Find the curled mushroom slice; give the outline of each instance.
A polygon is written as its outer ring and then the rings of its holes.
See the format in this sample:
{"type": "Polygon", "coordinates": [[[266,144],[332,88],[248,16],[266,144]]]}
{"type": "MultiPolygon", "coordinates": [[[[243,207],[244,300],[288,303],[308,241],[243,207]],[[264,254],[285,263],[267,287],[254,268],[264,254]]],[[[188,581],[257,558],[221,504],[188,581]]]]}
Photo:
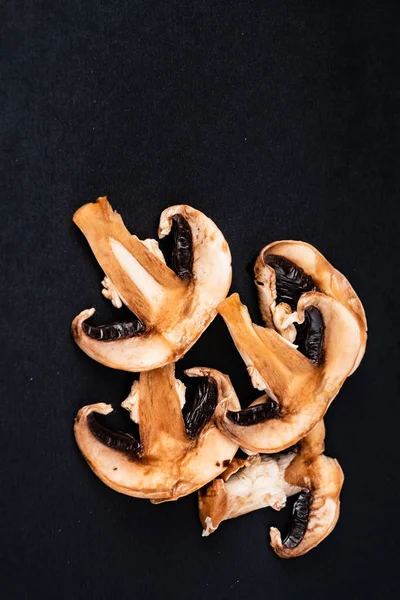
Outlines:
{"type": "Polygon", "coordinates": [[[174,363],[164,367],[142,373],[138,383],[134,385],[128,398],[122,405],[131,412],[131,418],[139,423],[140,441],[127,433],[109,430],[96,420],[96,414],[106,415],[113,411],[110,405],[99,403],[83,407],[76,417],[74,430],[77,443],[89,466],[104,483],[116,491],[132,496],[160,500],[175,500],[196,490],[221,473],[229,464],[237,449],[237,444],[231,441],[219,431],[215,424],[214,413],[216,406],[232,404],[239,408],[239,403],[228,376],[212,369],[194,368],[187,371],[187,375],[201,378],[192,404],[187,403],[182,414],[182,384],[177,384],[174,374],[174,363]]]}
{"type": "Polygon", "coordinates": [[[74,221],[85,235],[98,261],[105,273],[103,294],[118,308],[123,303],[136,315],[132,320],[97,326],[86,322],[96,312],[93,308],[82,311],[72,322],[72,332],[75,340],[82,350],[92,358],[109,367],[135,372],[149,370],[177,360],[193,345],[215,316],[218,303],[225,298],[231,284],[231,257],[228,245],[221,232],[211,220],[202,213],[186,205],[173,206],[163,211],[160,218],[159,237],[164,238],[174,229],[174,245],[171,270],[166,264],[164,257],[155,240],[142,241],[129,233],[118,213],[113,211],[107,199],[103,197],[96,202],[84,205],[74,214],[74,221]]]}
{"type": "Polygon", "coordinates": [[[318,291],[337,300],[345,307],[352,312],[360,327],[361,342],[359,354],[353,366],[353,371],[357,368],[365,351],[367,332],[367,323],[364,309],[360,300],[346,277],[332,266],[318,250],[309,244],[299,241],[279,241],[270,244],[263,248],[258,257],[254,269],[260,307],[264,322],[270,327],[274,328],[286,339],[297,344],[303,328],[295,324],[292,315],[296,310],[297,304],[302,294],[312,291],[318,291]]]}
{"type": "Polygon", "coordinates": [[[304,554],[316,546],[332,532],[338,520],[340,508],[340,494],[344,479],[343,472],[337,460],[323,455],[325,430],[322,420],[299,445],[299,452],[285,470],[284,479],[290,485],[303,488],[294,505],[292,523],[283,541],[278,529],[273,526],[270,530],[271,545],[276,553],[283,558],[293,558],[304,554]]]}
{"type": "Polygon", "coordinates": [[[339,516],[340,502],[339,498],[344,478],[340,465],[337,461],[324,455],[324,426],[322,421],[299,443],[297,448],[292,451],[271,456],[263,455],[255,455],[245,460],[234,459],[226,472],[199,491],[199,512],[204,537],[214,532],[222,521],[236,517],[258,509],[270,506],[278,511],[285,506],[287,497],[298,494],[293,509],[292,521],[287,534],[283,540],[279,531],[272,526],[270,533],[271,545],[279,556],[288,558],[302,555],[320,543],[333,529],[339,516]]]}
{"type": "Polygon", "coordinates": [[[264,407],[258,402],[238,413],[230,409],[224,414],[217,409],[217,422],[222,431],[241,446],[253,452],[275,453],[291,446],[299,441],[320,421],[348,375],[352,372],[364,342],[363,333],[354,314],[336,299],[319,292],[310,291],[300,295],[294,316],[297,323],[305,325],[299,349],[273,329],[261,327],[252,323],[247,308],[241,303],[238,294],[233,294],[221,303],[218,308],[248,369],[254,387],[266,391],[264,407]]]}

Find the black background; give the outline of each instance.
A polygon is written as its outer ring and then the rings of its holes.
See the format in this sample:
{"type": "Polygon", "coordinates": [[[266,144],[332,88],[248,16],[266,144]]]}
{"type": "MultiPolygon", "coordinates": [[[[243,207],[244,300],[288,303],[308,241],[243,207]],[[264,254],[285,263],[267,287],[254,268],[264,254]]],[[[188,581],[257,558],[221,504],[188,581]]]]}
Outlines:
{"type": "MultiPolygon", "coordinates": [[[[2,327],[1,459],[2,473],[1,596],[7,599],[168,598],[272,599],[293,598],[386,598],[397,590],[393,570],[398,547],[398,502],[393,492],[398,469],[398,400],[399,146],[399,12],[394,1],[323,2],[284,0],[214,2],[210,1],[52,2],[6,2],[1,26],[3,87],[1,118],[4,174],[1,193],[2,263],[1,267],[2,327]],[[238,291],[258,323],[259,315],[249,266],[263,245],[278,239],[303,239],[317,246],[338,269],[347,274],[366,307],[370,331],[367,353],[357,373],[348,380],[327,415],[327,453],[338,458],[346,474],[339,524],[327,540],[305,557],[291,561],[279,560],[268,546],[268,528],[273,523],[285,528],[289,512],[260,511],[223,524],[216,534],[203,540],[197,516],[195,495],[159,506],[113,493],[94,476],[78,452],[72,434],[73,417],[83,404],[105,400],[118,407],[130,388],[132,375],[97,365],[75,346],[68,331],[72,318],[85,307],[96,306],[102,321],[117,313],[101,295],[100,270],[83,237],[70,219],[80,205],[106,194],[129,228],[142,238],[155,236],[160,211],[172,203],[186,202],[204,211],[219,225],[231,246],[234,267],[232,290],[238,291]]],[[[245,405],[257,396],[220,317],[176,368],[179,376],[186,366],[205,364],[229,373],[245,405]]],[[[111,419],[129,429],[128,417],[121,410],[111,419]]]]}

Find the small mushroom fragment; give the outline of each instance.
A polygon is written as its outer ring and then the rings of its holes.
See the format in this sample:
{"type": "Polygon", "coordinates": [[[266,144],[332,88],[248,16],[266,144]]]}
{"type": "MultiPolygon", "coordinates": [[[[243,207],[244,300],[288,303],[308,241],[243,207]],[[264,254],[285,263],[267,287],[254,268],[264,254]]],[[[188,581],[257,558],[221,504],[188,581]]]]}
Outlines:
{"type": "Polygon", "coordinates": [[[217,371],[200,367],[190,369],[185,373],[191,377],[201,377],[194,401],[189,407],[186,403],[182,414],[183,396],[182,384],[174,376],[175,364],[170,364],[164,367],[142,373],[138,383],[134,385],[128,399],[121,404],[130,411],[132,420],[139,423],[140,441],[126,433],[109,430],[96,420],[96,414],[108,415],[112,411],[112,407],[101,402],[83,407],[76,417],[74,429],[76,441],[89,466],[104,483],[116,491],[132,496],[157,500],[175,500],[196,490],[224,471],[237,450],[237,444],[231,441],[219,431],[215,424],[214,415],[215,407],[232,403],[236,408],[240,406],[229,377],[217,371]]]}
{"type": "Polygon", "coordinates": [[[231,284],[231,257],[228,245],[221,232],[211,220],[202,213],[186,205],[173,206],[163,211],[160,218],[159,237],[163,238],[174,230],[173,270],[167,266],[163,255],[156,240],[141,241],[127,230],[119,214],[112,209],[106,197],[101,197],[96,202],[84,205],[74,214],[74,221],[84,234],[105,274],[103,295],[111,300],[115,307],[125,304],[136,316],[129,321],[100,326],[90,325],[87,321],[95,312],[95,308],[84,310],[72,322],[72,332],[76,342],[84,352],[97,361],[112,368],[135,372],[146,371],[178,360],[193,345],[215,316],[218,303],[225,298],[231,284]]]}
{"type": "Polygon", "coordinates": [[[226,472],[199,491],[199,514],[204,529],[202,535],[208,535],[216,530],[221,522],[267,506],[279,510],[285,506],[287,496],[299,494],[294,504],[292,521],[289,531],[282,541],[280,531],[273,527],[270,531],[271,545],[276,553],[283,558],[292,558],[306,553],[320,543],[334,528],[338,519],[340,506],[340,493],[344,479],[343,473],[338,461],[323,455],[325,431],[323,420],[298,444],[298,449],[272,456],[255,455],[245,460],[234,459],[226,472]]]}
{"type": "Polygon", "coordinates": [[[291,242],[283,242],[268,246],[258,257],[255,269],[262,315],[268,327],[264,328],[252,323],[248,311],[237,294],[233,294],[221,303],[218,308],[246,365],[254,387],[267,392],[267,396],[237,414],[232,411],[216,416],[221,430],[245,448],[253,452],[276,453],[300,441],[320,421],[346,379],[357,367],[365,351],[366,339],[366,321],[362,305],[347,280],[330,265],[317,251],[307,244],[291,242]],[[280,243],[298,250],[301,263],[308,267],[307,272],[286,257],[269,253],[268,247],[277,252],[281,250],[280,243]]]}

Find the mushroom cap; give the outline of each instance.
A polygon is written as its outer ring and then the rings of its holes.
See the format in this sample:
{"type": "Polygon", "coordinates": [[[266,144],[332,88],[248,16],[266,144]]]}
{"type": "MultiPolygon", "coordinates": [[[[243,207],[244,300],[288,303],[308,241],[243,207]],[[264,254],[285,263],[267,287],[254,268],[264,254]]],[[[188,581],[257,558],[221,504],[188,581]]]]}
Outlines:
{"type": "Polygon", "coordinates": [[[135,372],[150,370],[178,360],[193,345],[216,315],[216,307],[228,292],[231,282],[231,257],[228,245],[221,232],[210,218],[188,205],[176,205],[164,210],[160,218],[159,237],[163,238],[175,227],[174,271],[166,265],[164,257],[155,240],[142,241],[128,232],[118,212],[113,211],[106,197],[101,197],[94,203],[87,204],[78,209],[73,219],[86,237],[97,260],[106,274],[104,294],[117,306],[123,302],[138,318],[129,329],[122,323],[115,326],[111,336],[106,334],[106,326],[94,327],[85,323],[95,312],[94,308],[82,311],[72,322],[72,334],[79,347],[94,360],[112,368],[135,372]]]}
{"type": "Polygon", "coordinates": [[[261,327],[252,323],[247,309],[240,301],[238,294],[233,294],[221,303],[218,308],[248,369],[256,388],[267,391],[265,403],[274,403],[279,407],[279,412],[252,424],[241,425],[239,417],[226,412],[216,411],[217,422],[222,431],[241,446],[253,452],[272,453],[279,452],[293,445],[310,432],[323,417],[358,358],[363,340],[358,319],[336,299],[318,292],[309,292],[302,295],[297,306],[296,318],[300,323],[304,321],[306,311],[311,307],[317,308],[322,317],[325,329],[324,336],[324,356],[321,364],[314,364],[299,352],[296,347],[273,329],[261,327]]]}
{"type": "Polygon", "coordinates": [[[74,427],[75,438],[84,457],[94,472],[106,485],[119,492],[135,497],[162,500],[175,500],[196,490],[222,472],[234,456],[238,446],[219,431],[214,422],[214,402],[218,405],[232,403],[240,407],[229,377],[212,369],[196,368],[187,371],[188,376],[208,378],[211,406],[207,406],[207,397],[203,395],[202,402],[193,407],[193,412],[205,411],[207,418],[199,421],[197,431],[189,433],[182,414],[180,397],[174,375],[174,363],[164,367],[141,374],[134,403],[125,405],[139,422],[140,442],[125,434],[109,431],[94,421],[94,413],[107,415],[113,410],[110,405],[99,403],[83,407],[78,413],[74,427]]]}

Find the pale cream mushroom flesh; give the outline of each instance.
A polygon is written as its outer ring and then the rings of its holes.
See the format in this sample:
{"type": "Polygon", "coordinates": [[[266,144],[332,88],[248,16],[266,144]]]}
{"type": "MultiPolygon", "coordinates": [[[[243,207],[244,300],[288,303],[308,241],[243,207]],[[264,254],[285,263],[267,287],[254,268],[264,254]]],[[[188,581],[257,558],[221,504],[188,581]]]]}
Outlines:
{"type": "Polygon", "coordinates": [[[243,460],[234,458],[226,471],[219,477],[199,491],[199,515],[204,529],[203,535],[208,535],[216,530],[222,521],[236,517],[258,509],[270,506],[278,511],[285,506],[287,497],[298,494],[293,509],[292,521],[287,534],[283,540],[278,529],[272,527],[270,531],[271,545],[276,553],[283,558],[292,558],[306,553],[320,543],[334,528],[338,519],[340,507],[340,494],[344,479],[342,469],[337,461],[324,455],[324,445],[325,429],[322,420],[293,450],[273,456],[263,455],[255,455],[243,460]]]}
{"type": "Polygon", "coordinates": [[[197,490],[225,470],[238,448],[237,444],[222,434],[216,426],[214,418],[215,407],[232,403],[236,408],[240,406],[229,377],[213,369],[193,368],[185,372],[188,376],[201,378],[192,405],[186,404],[182,413],[184,389],[174,375],[175,364],[170,365],[142,373],[123,406],[131,412],[131,418],[139,424],[140,440],[128,434],[106,428],[96,418],[96,414],[107,415],[113,410],[110,405],[99,403],[86,406],[79,411],[75,421],[74,432],[77,443],[84,457],[94,472],[106,485],[119,492],[132,496],[157,500],[175,500],[197,490]]]}
{"type": "Polygon", "coordinates": [[[161,239],[174,230],[173,270],[168,267],[156,240],[140,240],[127,230],[119,214],[112,209],[105,196],[95,202],[84,205],[74,214],[74,221],[82,231],[105,274],[103,294],[118,308],[124,304],[136,315],[131,320],[100,326],[91,325],[86,322],[95,312],[94,308],[84,310],[72,322],[72,332],[76,342],[84,352],[97,361],[112,368],[135,372],[146,371],[178,360],[193,345],[216,315],[216,307],[227,295],[231,281],[231,257],[228,245],[221,232],[210,218],[187,205],[178,205],[167,208],[161,215],[158,233],[161,239]]]}
{"type": "Polygon", "coordinates": [[[248,310],[240,301],[237,293],[222,301],[218,308],[246,365],[254,387],[266,391],[266,396],[248,408],[237,412],[232,410],[216,415],[220,429],[241,446],[253,452],[275,453],[289,447],[308,434],[322,418],[346,379],[357,367],[365,351],[367,331],[364,311],[358,298],[347,280],[326,261],[318,251],[303,242],[277,242],[264,249],[257,260],[255,270],[262,315],[268,327],[262,327],[252,323],[248,310]]]}

